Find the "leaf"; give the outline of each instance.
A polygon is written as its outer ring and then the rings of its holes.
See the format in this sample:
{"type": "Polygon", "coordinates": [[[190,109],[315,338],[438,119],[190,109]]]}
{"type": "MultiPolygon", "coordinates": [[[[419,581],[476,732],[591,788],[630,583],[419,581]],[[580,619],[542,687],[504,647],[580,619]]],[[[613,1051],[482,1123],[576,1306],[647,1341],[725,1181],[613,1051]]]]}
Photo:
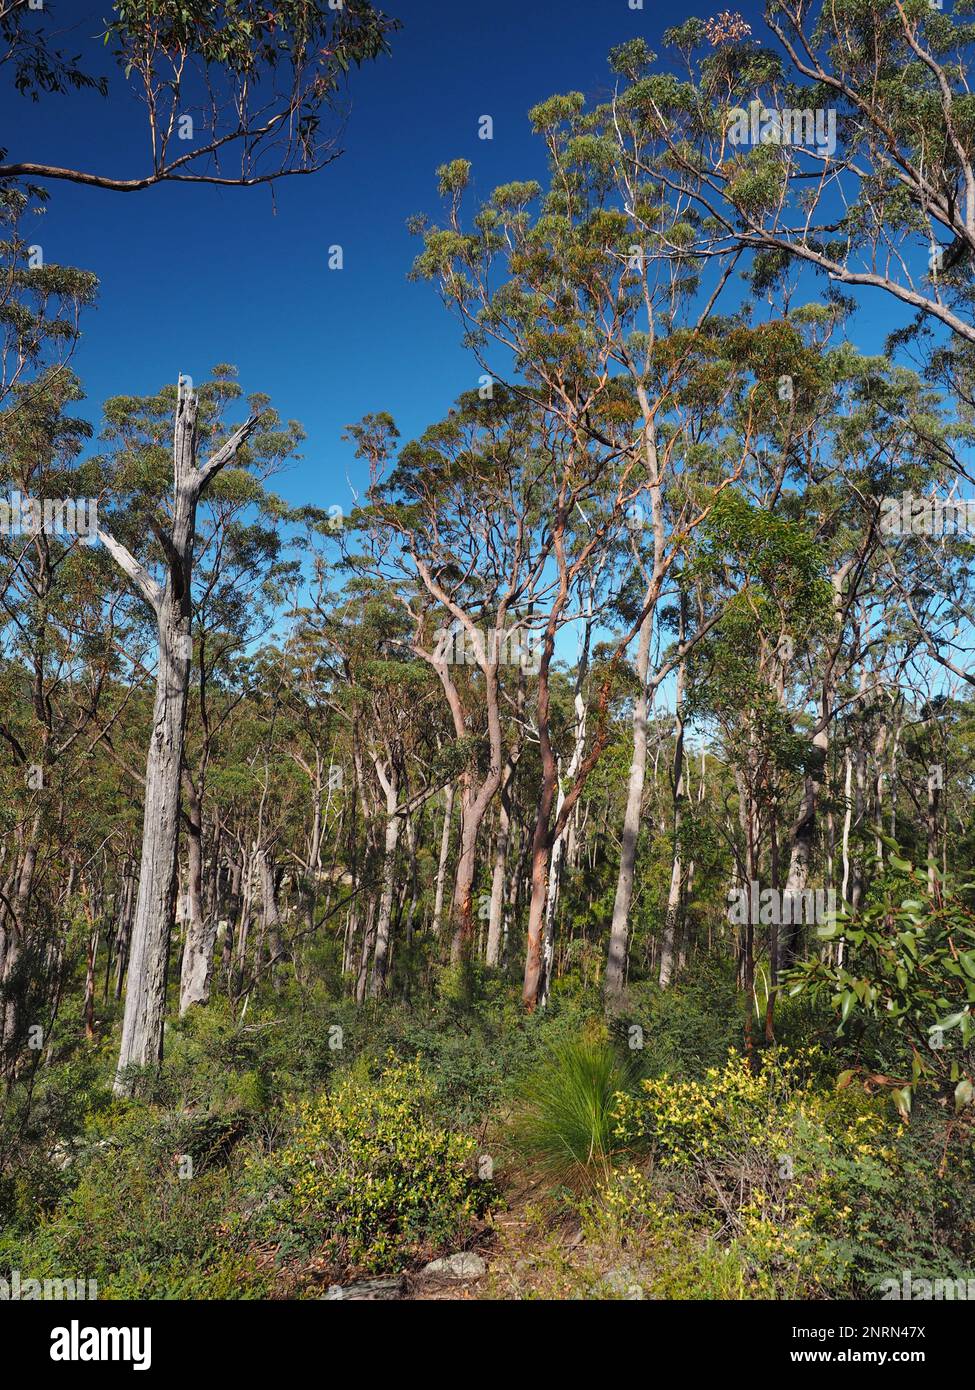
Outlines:
{"type": "Polygon", "coordinates": [[[958,1112],[965,1106],[971,1103],[975,1093],[975,1089],[971,1080],[966,1077],[960,1080],[955,1088],[954,1095],[956,1112],[958,1112]]]}
{"type": "Polygon", "coordinates": [[[840,1073],[836,1082],[836,1088],[838,1091],[846,1088],[852,1080],[855,1074],[855,1069],[847,1069],[840,1073]]]}
{"type": "Polygon", "coordinates": [[[900,858],[892,853],[889,857],[889,861],[892,867],[903,872],[912,872],[913,866],[910,862],[900,858]]]}

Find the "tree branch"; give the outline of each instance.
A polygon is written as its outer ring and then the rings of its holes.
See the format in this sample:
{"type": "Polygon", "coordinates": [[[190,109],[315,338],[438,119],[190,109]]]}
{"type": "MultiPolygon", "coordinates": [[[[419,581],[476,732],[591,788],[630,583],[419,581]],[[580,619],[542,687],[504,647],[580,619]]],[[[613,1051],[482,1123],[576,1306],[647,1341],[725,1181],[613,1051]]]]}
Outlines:
{"type": "Polygon", "coordinates": [[[96,534],[140,595],[158,616],[163,597],[162,590],[145,569],[125,547],[100,526],[96,534]]]}

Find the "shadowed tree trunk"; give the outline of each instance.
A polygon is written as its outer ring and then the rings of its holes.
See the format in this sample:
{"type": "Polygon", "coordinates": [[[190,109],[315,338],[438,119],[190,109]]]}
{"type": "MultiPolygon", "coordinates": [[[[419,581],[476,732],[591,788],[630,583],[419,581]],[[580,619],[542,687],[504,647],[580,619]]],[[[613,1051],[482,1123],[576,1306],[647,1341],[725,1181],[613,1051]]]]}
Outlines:
{"type": "Polygon", "coordinates": [[[620,1000],[624,986],[627,956],[629,916],[632,899],[641,810],[646,770],[647,740],[646,728],[648,708],[647,681],[654,614],[652,608],[645,616],[640,628],[636,667],[638,690],[633,713],[633,752],[629,774],[623,824],[621,858],[614,904],[604,985],[604,995],[607,1005],[614,1005],[620,1000]]]}
{"type": "Polygon", "coordinates": [[[444,813],[436,878],[432,925],[432,932],[435,937],[439,934],[442,919],[446,873],[450,847],[453,808],[455,792],[454,783],[449,783],[445,790],[444,813]]]}
{"type": "MultiPolygon", "coordinates": [[[[682,662],[678,668],[676,689],[675,716],[676,729],[673,774],[673,828],[674,844],[672,870],[667,902],[659,970],[659,984],[662,989],[668,987],[673,977],[677,947],[683,877],[680,837],[685,793],[684,754],[684,724],[683,711],[686,663],[682,662]]],[[[682,592],[679,633],[680,641],[684,639],[685,600],[682,592]]]]}

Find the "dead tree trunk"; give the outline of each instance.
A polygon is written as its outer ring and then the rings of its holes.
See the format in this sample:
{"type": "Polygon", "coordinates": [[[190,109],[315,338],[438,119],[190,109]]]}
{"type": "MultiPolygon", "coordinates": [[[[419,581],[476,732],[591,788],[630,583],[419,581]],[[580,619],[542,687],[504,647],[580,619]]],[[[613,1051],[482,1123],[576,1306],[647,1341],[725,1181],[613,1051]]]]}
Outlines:
{"type": "Polygon", "coordinates": [[[257,417],[252,417],[201,467],[197,467],[197,401],[194,393],[179,391],[174,434],[174,475],[171,523],[154,529],[165,556],[165,579],[160,585],[126,548],[100,527],[99,538],[156,618],[159,651],[153,721],[146,768],[145,800],[139,886],[133,925],[121,1044],[114,1090],[122,1096],[132,1091],[128,1068],[154,1066],[161,1060],[170,940],[174,920],[177,883],[180,790],[192,647],[192,575],[196,514],[199,497],[216,473],[231,461],[254,428],[257,417]]]}

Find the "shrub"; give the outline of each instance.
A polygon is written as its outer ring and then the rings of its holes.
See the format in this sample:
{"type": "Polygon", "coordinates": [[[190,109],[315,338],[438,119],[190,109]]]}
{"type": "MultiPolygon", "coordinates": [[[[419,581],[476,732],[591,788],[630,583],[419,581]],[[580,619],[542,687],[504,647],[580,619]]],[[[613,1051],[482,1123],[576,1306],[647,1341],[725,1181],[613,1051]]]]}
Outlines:
{"type": "Polygon", "coordinates": [[[711,1068],[702,1080],[647,1079],[637,1095],[620,1094],[614,1109],[619,1140],[649,1144],[658,1191],[670,1191],[677,1208],[693,1215],[708,1229],[735,1244],[743,1263],[752,1296],[793,1297],[843,1283],[850,1275],[849,1221],[857,1199],[894,1179],[892,1137],[877,1102],[860,1092],[826,1090],[814,1081],[821,1063],[815,1048],[793,1056],[771,1048],[755,1072],[734,1052],[723,1069],[711,1068]]]}
{"type": "Polygon", "coordinates": [[[820,938],[847,944],[842,964],[822,956],[799,964],[792,975],[791,992],[831,1003],[838,1016],[840,1034],[858,1011],[880,1022],[882,1030],[900,1043],[900,1064],[909,1075],[897,1078],[874,1073],[867,1080],[889,1088],[901,1118],[908,1119],[917,1087],[926,1082],[951,1093],[957,1110],[974,1102],[975,1090],[975,914],[963,898],[975,885],[952,886],[935,871],[935,892],[929,892],[928,873],[899,857],[896,844],[887,836],[881,836],[890,850],[887,872],[863,907],[851,917],[845,909],[817,931],[820,938]]]}
{"type": "Polygon", "coordinates": [[[330,1096],[300,1106],[293,1138],[275,1162],[275,1172],[285,1194],[266,1206],[262,1217],[272,1230],[291,1227],[307,1247],[322,1249],[341,1267],[357,1267],[371,1272],[396,1268],[465,1231],[490,1200],[491,1186],[478,1176],[474,1140],[430,1123],[426,1115],[431,1089],[418,1062],[393,1062],[377,1081],[353,1071],[330,1096]]]}
{"type": "Polygon", "coordinates": [[[627,1011],[613,1020],[613,1035],[630,1051],[643,1074],[659,1075],[678,1070],[684,1075],[700,1076],[709,1066],[721,1066],[732,1045],[741,1038],[743,1018],[741,997],[736,988],[734,970],[729,964],[704,960],[695,963],[694,977],[680,979],[677,985],[663,990],[653,982],[629,987],[627,1011]]]}
{"type": "Polygon", "coordinates": [[[159,1131],[120,1141],[101,1141],[79,1164],[81,1171],[75,1186],[62,1199],[53,1213],[21,1242],[2,1251],[3,1263],[19,1268],[25,1277],[44,1279],[70,1277],[96,1280],[100,1299],[138,1299],[260,1297],[267,1293],[266,1284],[248,1253],[229,1240],[224,1222],[234,1207],[235,1179],[228,1169],[216,1166],[182,1179],[166,1133],[159,1131]]]}

